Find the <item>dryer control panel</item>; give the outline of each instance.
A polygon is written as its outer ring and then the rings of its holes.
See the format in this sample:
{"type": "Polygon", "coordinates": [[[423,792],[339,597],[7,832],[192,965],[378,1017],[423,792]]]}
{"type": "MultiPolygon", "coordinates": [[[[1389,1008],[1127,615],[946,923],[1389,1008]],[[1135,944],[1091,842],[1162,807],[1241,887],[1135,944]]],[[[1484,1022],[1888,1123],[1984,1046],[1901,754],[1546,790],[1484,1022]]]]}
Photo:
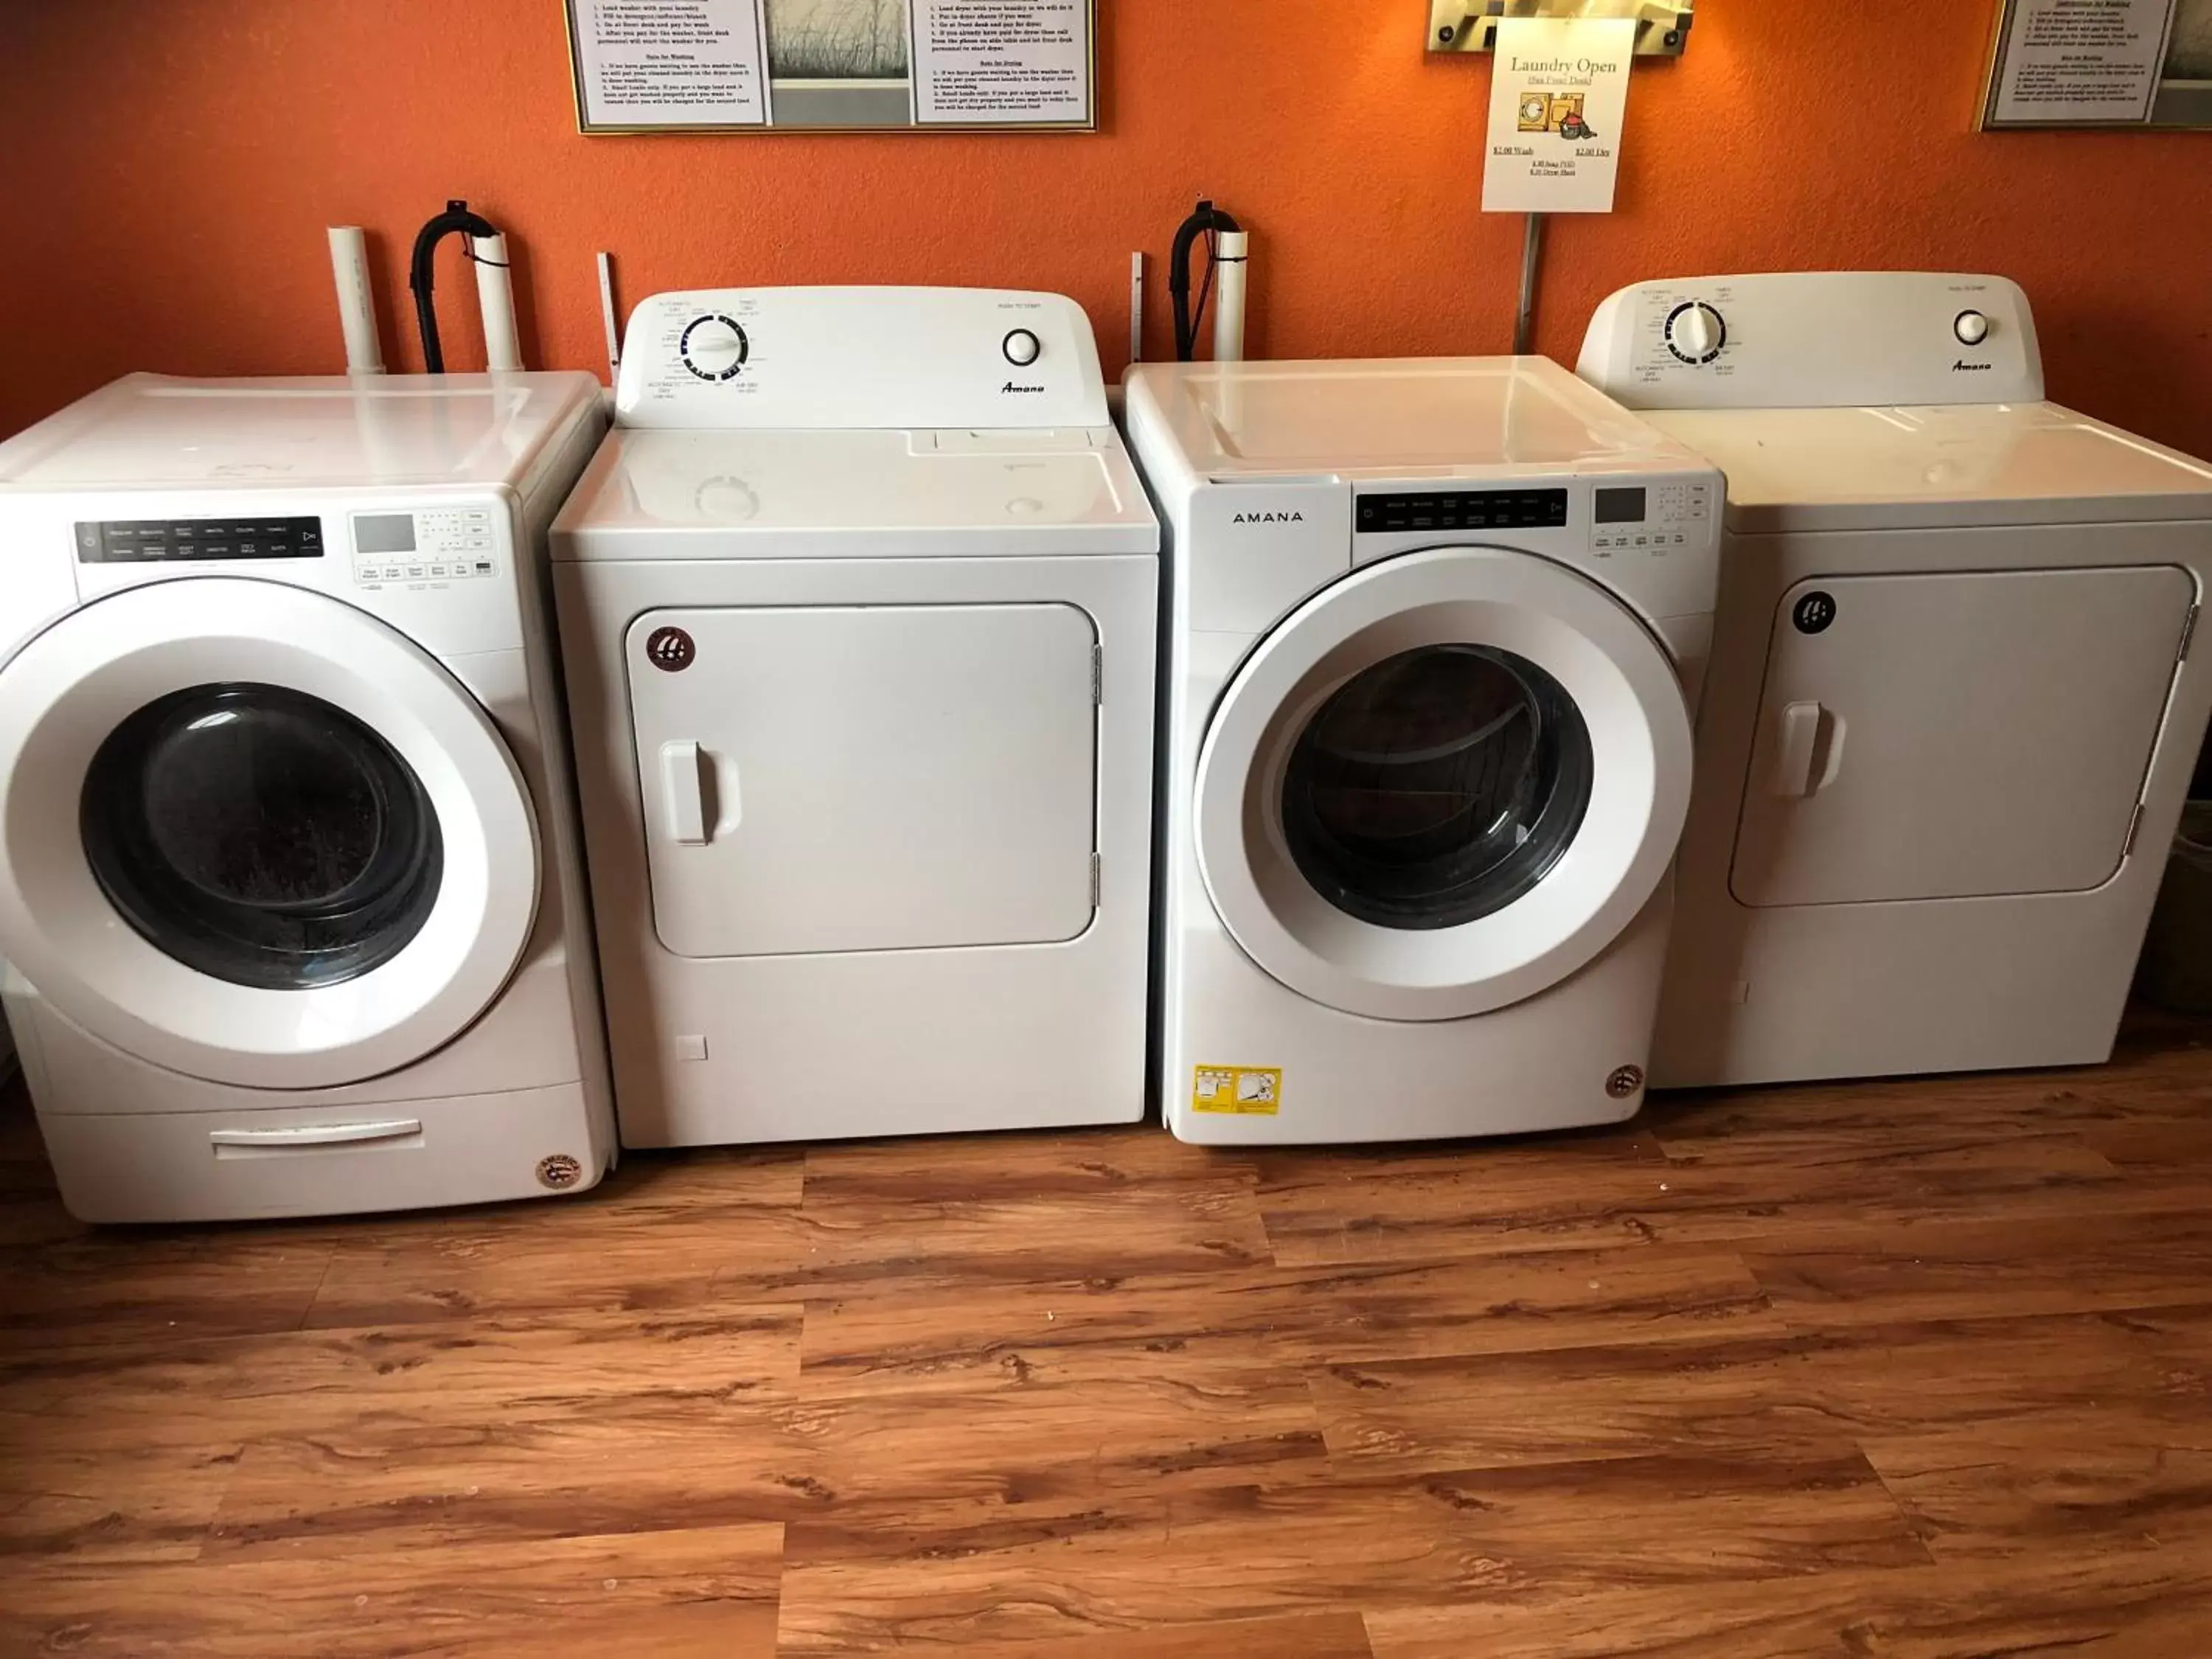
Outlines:
{"type": "Polygon", "coordinates": [[[1076,302],[1061,295],[1026,291],[909,288],[771,288],[698,290],[657,295],[635,307],[624,337],[617,401],[617,423],[635,428],[726,429],[1012,428],[1105,426],[1109,421],[1103,375],[1090,321],[1076,302]]]}
{"type": "Polygon", "coordinates": [[[1654,281],[1620,290],[1603,302],[1589,325],[1577,370],[1583,379],[1634,409],[1846,407],[2038,402],[2045,396],[2040,356],[2031,307],[2018,285],[1998,276],[1917,272],[1764,274],[1654,281]]]}

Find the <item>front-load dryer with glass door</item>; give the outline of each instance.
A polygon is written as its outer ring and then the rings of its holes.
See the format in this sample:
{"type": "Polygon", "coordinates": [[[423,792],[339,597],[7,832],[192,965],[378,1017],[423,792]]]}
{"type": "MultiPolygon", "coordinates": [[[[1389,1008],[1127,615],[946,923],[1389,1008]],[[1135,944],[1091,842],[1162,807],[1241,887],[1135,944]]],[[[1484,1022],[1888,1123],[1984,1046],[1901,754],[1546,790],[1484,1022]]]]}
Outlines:
{"type": "Polygon", "coordinates": [[[1678,876],[1680,905],[1653,1065],[1656,1085],[1692,1085],[2100,1062],[2109,1056],[2212,702],[2212,675],[2196,619],[2212,565],[2212,467],[2045,401],[2034,319],[2019,288],[1991,276],[1885,272],[1791,274],[1651,282],[1614,294],[1594,316],[1579,362],[1583,374],[1723,467],[1729,488],[1716,645],[1698,734],[1699,775],[1678,876]]]}
{"type": "Polygon", "coordinates": [[[1669,870],[1691,789],[1691,705],[1711,619],[1721,478],[1708,465],[1541,358],[1139,367],[1127,380],[1130,432],[1170,530],[1159,1084],[1170,1129],[1200,1142],[1344,1142],[1516,1133],[1622,1120],[1639,1107],[1670,909],[1669,870]]]}
{"type": "Polygon", "coordinates": [[[663,295],[640,307],[627,332],[615,429],[554,528],[554,555],[623,1139],[631,1146],[753,1142],[1129,1121],[1142,1115],[1159,531],[1109,415],[1090,324],[1073,302],[1051,295],[946,289],[775,289],[663,295]]]}
{"type": "Polygon", "coordinates": [[[604,428],[596,383],[581,374],[239,380],[127,377],[0,446],[0,938],[6,1008],[64,1202],[98,1221],[204,1219],[393,1209],[574,1192],[594,1183],[614,1154],[612,1121],[545,581],[544,532],[604,428]]]}

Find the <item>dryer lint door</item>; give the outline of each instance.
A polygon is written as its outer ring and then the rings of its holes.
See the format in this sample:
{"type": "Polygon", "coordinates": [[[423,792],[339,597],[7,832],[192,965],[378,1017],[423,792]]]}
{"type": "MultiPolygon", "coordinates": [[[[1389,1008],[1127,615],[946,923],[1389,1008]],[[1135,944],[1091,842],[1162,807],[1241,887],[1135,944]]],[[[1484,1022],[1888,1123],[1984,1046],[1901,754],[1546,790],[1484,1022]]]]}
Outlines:
{"type": "Polygon", "coordinates": [[[656,928],[663,945],[680,957],[712,957],[1052,944],[1083,934],[1093,916],[1097,756],[1096,629],[1089,615],[1069,604],[1032,604],[671,609],[643,614],[629,628],[626,647],[656,928]]]}
{"type": "Polygon", "coordinates": [[[1732,891],[1747,906],[1776,907],[2084,890],[2101,885],[2119,869],[2159,732],[2196,588],[2191,577],[2175,566],[1815,578],[1791,587],[1778,604],[1732,871],[1732,891]]]}

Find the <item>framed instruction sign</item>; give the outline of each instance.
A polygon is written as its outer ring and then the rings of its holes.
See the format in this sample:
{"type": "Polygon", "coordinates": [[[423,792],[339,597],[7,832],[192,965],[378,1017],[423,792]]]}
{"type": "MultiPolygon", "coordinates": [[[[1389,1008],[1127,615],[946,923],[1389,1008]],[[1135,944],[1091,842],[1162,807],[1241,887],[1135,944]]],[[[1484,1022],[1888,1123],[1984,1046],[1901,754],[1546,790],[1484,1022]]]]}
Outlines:
{"type": "Polygon", "coordinates": [[[586,134],[775,131],[1093,131],[1097,128],[1096,0],[565,0],[580,130],[586,134]]]}
{"type": "Polygon", "coordinates": [[[2212,0],[2002,0],[1980,119],[1984,129],[2015,127],[2212,127],[2212,0]]]}

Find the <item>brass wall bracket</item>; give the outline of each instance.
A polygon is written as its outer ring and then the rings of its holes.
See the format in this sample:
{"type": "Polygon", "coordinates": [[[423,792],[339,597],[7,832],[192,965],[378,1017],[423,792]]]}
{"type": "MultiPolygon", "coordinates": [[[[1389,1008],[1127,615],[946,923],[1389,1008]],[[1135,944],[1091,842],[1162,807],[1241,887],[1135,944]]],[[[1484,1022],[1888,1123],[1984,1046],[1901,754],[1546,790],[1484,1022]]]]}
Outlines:
{"type": "Polygon", "coordinates": [[[1487,52],[1493,50],[1497,23],[1504,17],[1582,18],[1631,18],[1638,23],[1635,52],[1638,56],[1679,57],[1686,49],[1692,21],[1692,0],[1431,0],[1427,48],[1431,52],[1487,52]]]}

